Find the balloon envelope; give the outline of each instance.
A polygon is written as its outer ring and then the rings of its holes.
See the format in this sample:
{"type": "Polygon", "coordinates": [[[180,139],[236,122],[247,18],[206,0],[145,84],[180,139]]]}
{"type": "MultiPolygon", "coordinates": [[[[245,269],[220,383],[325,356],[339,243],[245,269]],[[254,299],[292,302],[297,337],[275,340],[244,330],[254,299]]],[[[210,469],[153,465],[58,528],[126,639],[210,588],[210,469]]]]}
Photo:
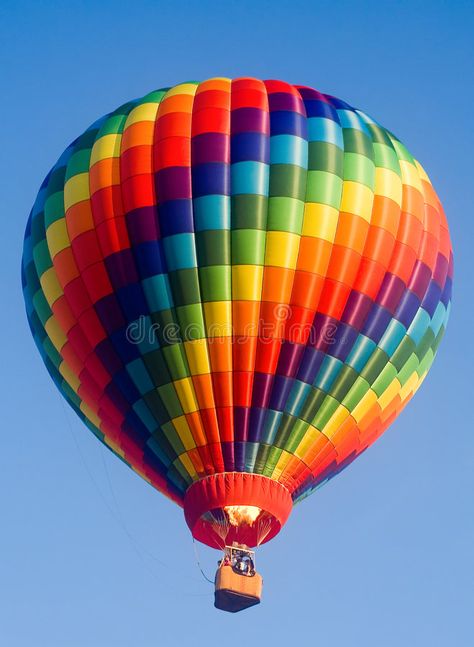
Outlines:
{"type": "Polygon", "coordinates": [[[449,312],[452,272],[451,244],[443,208],[423,168],[392,133],[345,102],[312,89],[275,81],[218,78],[159,90],[124,105],[93,124],[65,150],[41,186],[26,228],[22,270],[26,308],[33,336],[51,376],[70,405],[101,441],[153,486],[185,508],[185,517],[195,537],[215,547],[233,540],[252,545],[270,540],[284,524],[293,505],[339,472],[371,444],[397,416],[424,380],[443,336],[449,312]]]}

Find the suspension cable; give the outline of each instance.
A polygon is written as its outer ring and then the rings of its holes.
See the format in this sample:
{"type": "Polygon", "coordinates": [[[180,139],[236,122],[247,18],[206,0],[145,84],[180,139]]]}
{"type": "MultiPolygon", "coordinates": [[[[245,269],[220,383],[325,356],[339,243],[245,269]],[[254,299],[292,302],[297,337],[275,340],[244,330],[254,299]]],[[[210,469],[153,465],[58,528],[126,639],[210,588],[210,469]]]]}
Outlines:
{"type": "MultiPolygon", "coordinates": [[[[105,471],[114,506],[110,504],[92,472],[81,449],[68,414],[69,413],[62,396],[58,391],[57,393],[66,424],[82,464],[93,486],[112,518],[124,533],[128,540],[131,548],[144,568],[146,572],[158,581],[162,582],[162,580],[146,562],[144,558],[144,554],[150,558],[160,567],[168,570],[171,572],[176,572],[176,568],[159,559],[142,545],[132,534],[129,530],[125,522],[119,506],[106,464],[105,458],[103,453],[104,447],[101,447],[101,452],[103,464],[105,471]]],[[[180,591],[168,582],[167,586],[177,593],[188,596],[199,597],[209,594],[199,594],[180,591]]],[[[190,580],[197,581],[197,579],[180,571],[180,575],[190,580]]]]}
{"type": "Polygon", "coordinates": [[[193,545],[196,562],[197,565],[202,575],[206,581],[213,585],[215,584],[214,580],[209,579],[202,568],[198,552],[197,544],[194,537],[193,538],[193,545]]]}

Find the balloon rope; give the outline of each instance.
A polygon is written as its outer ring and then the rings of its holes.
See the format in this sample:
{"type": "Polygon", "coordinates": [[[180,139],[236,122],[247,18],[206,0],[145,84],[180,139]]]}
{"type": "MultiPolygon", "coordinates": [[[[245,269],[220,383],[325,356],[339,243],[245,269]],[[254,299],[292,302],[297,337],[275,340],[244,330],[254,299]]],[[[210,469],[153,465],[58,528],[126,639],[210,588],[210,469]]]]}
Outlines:
{"type": "MultiPolygon", "coordinates": [[[[131,548],[146,571],[150,575],[155,579],[161,582],[162,580],[146,562],[144,555],[151,559],[160,567],[166,569],[175,573],[178,572],[180,576],[193,581],[198,581],[197,579],[189,575],[162,561],[142,545],[132,534],[128,529],[119,508],[117,499],[113,488],[103,452],[104,446],[100,447],[103,462],[116,510],[110,504],[92,472],[81,449],[68,414],[68,411],[62,397],[58,391],[58,396],[65,421],[83,466],[93,486],[102,502],[117,525],[121,528],[128,540],[131,548]]],[[[183,593],[188,596],[200,596],[204,594],[197,594],[185,592],[183,593]]],[[[173,590],[182,594],[183,592],[179,590],[167,583],[173,590]]]]}
{"type": "Polygon", "coordinates": [[[193,539],[193,544],[196,562],[197,565],[201,573],[205,580],[213,585],[215,584],[215,581],[208,578],[203,569],[201,565],[199,556],[196,542],[194,536],[193,539]]]}
{"type": "Polygon", "coordinates": [[[266,518],[266,519],[256,522],[258,523],[257,530],[258,537],[257,538],[257,545],[259,546],[269,534],[271,529],[271,523],[270,519],[266,518]]]}

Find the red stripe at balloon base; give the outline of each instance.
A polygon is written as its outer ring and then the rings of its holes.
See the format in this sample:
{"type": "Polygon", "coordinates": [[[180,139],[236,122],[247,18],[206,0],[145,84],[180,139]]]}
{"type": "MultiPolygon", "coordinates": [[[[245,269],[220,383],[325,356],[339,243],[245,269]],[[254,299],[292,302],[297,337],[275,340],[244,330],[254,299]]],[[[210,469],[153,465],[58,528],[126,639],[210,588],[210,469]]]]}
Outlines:
{"type": "Polygon", "coordinates": [[[185,518],[194,538],[213,548],[222,548],[235,542],[251,547],[257,546],[270,540],[279,532],[289,517],[293,504],[289,491],[281,484],[263,475],[237,472],[226,472],[209,476],[194,483],[188,488],[184,500],[184,510],[185,518]]]}

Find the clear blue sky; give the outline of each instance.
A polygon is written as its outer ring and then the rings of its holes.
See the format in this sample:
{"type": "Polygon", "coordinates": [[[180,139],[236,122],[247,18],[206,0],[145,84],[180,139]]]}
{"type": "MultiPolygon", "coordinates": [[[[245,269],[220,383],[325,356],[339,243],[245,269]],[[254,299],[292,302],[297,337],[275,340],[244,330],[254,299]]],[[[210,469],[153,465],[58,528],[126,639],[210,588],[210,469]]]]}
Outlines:
{"type": "MultiPolygon", "coordinates": [[[[0,12],[2,230],[1,259],[2,294],[0,391],[2,403],[0,494],[0,644],[10,647],[145,647],[291,645],[318,647],[472,647],[474,595],[473,344],[473,131],[472,127],[474,6],[472,2],[264,1],[173,2],[160,0],[57,2],[3,0],[0,12]],[[338,477],[296,508],[284,532],[260,552],[258,565],[265,578],[264,604],[236,617],[213,610],[212,589],[196,568],[191,539],[181,512],[105,451],[63,404],[43,366],[28,332],[20,286],[20,261],[24,226],[41,180],[67,143],[98,117],[126,100],[168,84],[220,75],[276,78],[317,87],[365,110],[398,135],[428,171],[448,213],[455,250],[455,289],[451,322],[430,376],[402,416],[376,445],[338,477]]],[[[203,548],[200,553],[206,572],[212,574],[218,554],[203,548]]]]}

